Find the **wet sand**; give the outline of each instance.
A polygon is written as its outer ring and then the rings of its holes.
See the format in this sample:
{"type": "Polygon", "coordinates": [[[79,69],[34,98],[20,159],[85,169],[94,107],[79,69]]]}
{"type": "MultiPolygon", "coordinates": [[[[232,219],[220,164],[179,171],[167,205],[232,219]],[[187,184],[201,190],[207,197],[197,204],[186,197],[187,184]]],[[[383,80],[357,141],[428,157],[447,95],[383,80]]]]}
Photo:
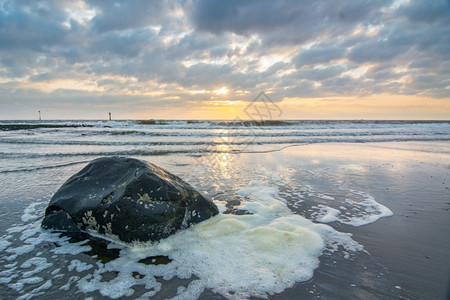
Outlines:
{"type": "MultiPolygon", "coordinates": [[[[450,241],[448,233],[450,229],[450,142],[390,142],[386,143],[347,144],[341,143],[312,144],[287,148],[283,150],[263,153],[229,154],[217,154],[223,158],[222,165],[212,163],[203,167],[213,170],[216,178],[197,178],[198,174],[192,171],[200,161],[190,156],[158,156],[140,157],[172,171],[211,196],[227,200],[233,198],[233,184],[246,184],[253,178],[244,170],[260,170],[260,175],[270,178],[271,174],[291,172],[288,177],[293,177],[292,183],[302,187],[313,186],[317,192],[337,197],[341,191],[339,186],[364,192],[374,197],[377,202],[387,207],[393,212],[393,216],[383,217],[372,223],[360,226],[352,226],[335,221],[328,224],[340,232],[350,233],[355,241],[364,246],[365,251],[347,255],[344,250],[320,256],[320,264],[309,281],[297,284],[279,294],[269,295],[270,299],[447,299],[450,265],[450,241]],[[221,184],[219,194],[214,186],[219,180],[221,184]],[[226,179],[230,179],[227,187],[226,179]]],[[[39,198],[48,198],[63,182],[66,178],[80,169],[83,164],[67,166],[53,170],[45,169],[34,172],[20,173],[20,178],[4,174],[1,206],[4,210],[2,228],[2,233],[12,224],[20,225],[19,220],[25,206],[39,198]]],[[[280,187],[280,194],[291,210],[311,220],[311,214],[307,206],[329,201],[312,197],[297,204],[291,192],[292,186],[280,187]]],[[[79,274],[74,272],[53,282],[54,286],[46,294],[62,297],[70,293],[81,299],[88,297],[107,299],[98,292],[82,294],[73,283],[69,291],[59,289],[67,282],[67,276],[77,275],[84,276],[92,271],[88,270],[79,274]]],[[[162,289],[151,299],[165,299],[177,295],[177,288],[187,280],[175,278],[164,282],[162,289]]],[[[95,265],[97,259],[89,251],[74,257],[95,265]]],[[[206,289],[198,299],[224,299],[224,297],[206,289]]],[[[1,291],[7,293],[5,299],[13,299],[18,294],[4,286],[0,286],[1,291]]],[[[35,250],[25,255],[25,260],[48,246],[44,243],[37,245],[35,250]]],[[[67,268],[67,261],[63,255],[54,267],[67,268]]],[[[49,271],[41,276],[47,280],[54,277],[49,271]]],[[[135,296],[145,292],[136,289],[135,296]]],[[[42,299],[46,295],[35,297],[42,299]]]]}
{"type": "Polygon", "coordinates": [[[392,210],[393,216],[380,219],[373,223],[356,227],[335,222],[329,224],[340,231],[351,233],[356,241],[363,245],[367,252],[350,259],[339,257],[322,256],[319,268],[315,270],[314,276],[308,283],[299,283],[293,288],[273,297],[275,299],[449,299],[450,249],[450,143],[444,142],[422,143],[416,142],[396,143],[350,144],[318,144],[291,148],[280,152],[261,155],[260,161],[285,163],[289,161],[292,168],[305,171],[299,180],[313,181],[324,186],[338,180],[344,180],[351,185],[372,195],[377,201],[392,210]],[[323,174],[318,176],[309,176],[307,170],[315,170],[314,174],[323,174]]]}

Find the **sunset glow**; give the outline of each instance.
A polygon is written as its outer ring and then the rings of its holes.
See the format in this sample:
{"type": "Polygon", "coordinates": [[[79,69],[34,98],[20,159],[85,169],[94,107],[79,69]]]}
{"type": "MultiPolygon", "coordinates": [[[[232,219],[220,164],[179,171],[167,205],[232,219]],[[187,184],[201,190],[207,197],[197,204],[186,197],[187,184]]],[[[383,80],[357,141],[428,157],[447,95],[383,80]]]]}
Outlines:
{"type": "Polygon", "coordinates": [[[219,89],[214,91],[215,94],[218,95],[224,95],[228,93],[228,89],[225,87],[223,87],[219,89]]]}
{"type": "Polygon", "coordinates": [[[69,2],[19,2],[5,0],[0,6],[2,30],[0,36],[0,119],[35,119],[39,110],[45,119],[103,119],[110,111],[116,119],[144,118],[193,119],[223,119],[243,117],[243,110],[263,91],[283,110],[282,118],[297,119],[331,118],[340,119],[450,119],[450,58],[448,52],[450,26],[448,20],[450,9],[447,1],[393,1],[369,2],[363,5],[357,1],[325,1],[321,6],[312,1],[292,1],[218,2],[202,0],[166,2],[92,1],[84,0],[69,2]]]}

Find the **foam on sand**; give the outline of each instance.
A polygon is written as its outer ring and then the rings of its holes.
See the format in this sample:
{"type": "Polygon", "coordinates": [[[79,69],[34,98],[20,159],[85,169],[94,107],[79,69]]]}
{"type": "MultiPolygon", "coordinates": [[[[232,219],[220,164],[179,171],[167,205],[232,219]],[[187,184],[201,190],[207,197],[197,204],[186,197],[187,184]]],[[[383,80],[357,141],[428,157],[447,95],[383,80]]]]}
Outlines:
{"type": "Polygon", "coordinates": [[[158,292],[161,287],[154,277],[161,277],[166,280],[176,277],[186,279],[194,277],[199,278],[192,281],[186,286],[179,286],[177,296],[173,299],[195,299],[207,288],[230,299],[240,299],[255,296],[263,297],[280,292],[296,283],[310,279],[314,270],[319,264],[319,257],[326,248],[336,251],[339,245],[348,251],[360,251],[362,247],[351,239],[350,235],[337,232],[329,226],[314,223],[300,216],[292,214],[277,193],[277,188],[256,180],[237,192],[248,200],[241,206],[252,214],[242,215],[221,214],[155,244],[137,244],[132,247],[123,247],[119,258],[106,264],[97,264],[101,267],[80,280],[77,286],[84,292],[98,290],[102,295],[114,298],[133,295],[133,285],[144,284],[151,290],[146,296],[150,296],[158,292]],[[143,258],[166,256],[172,261],[165,265],[156,265],[148,268],[139,263],[143,258]],[[109,282],[103,282],[101,274],[106,272],[117,272],[118,276],[109,282]],[[137,273],[141,276],[130,276],[137,273]]]}
{"type": "Polygon", "coordinates": [[[113,241],[108,248],[117,248],[121,251],[119,257],[105,263],[99,260],[94,264],[84,263],[78,254],[92,250],[84,241],[69,244],[68,239],[41,229],[35,216],[42,215],[44,206],[32,204],[25,211],[24,220],[33,222],[23,225],[14,227],[8,230],[9,235],[0,238],[0,243],[7,253],[15,255],[14,259],[21,255],[31,252],[40,242],[56,241],[59,247],[50,250],[53,256],[32,258],[19,265],[8,263],[9,269],[0,273],[0,280],[27,297],[39,294],[51,287],[52,281],[44,281],[39,273],[55,273],[58,278],[64,277],[67,283],[60,289],[67,290],[75,287],[82,292],[87,293],[97,291],[104,296],[116,299],[126,296],[150,297],[158,293],[162,287],[161,281],[157,279],[170,280],[175,277],[188,280],[179,285],[174,299],[197,299],[205,289],[209,289],[229,299],[244,299],[251,296],[262,297],[281,292],[296,283],[310,279],[319,264],[319,257],[326,251],[343,251],[349,252],[362,251],[363,247],[351,239],[351,235],[338,232],[328,225],[315,223],[301,216],[293,214],[279,194],[278,187],[262,180],[251,182],[236,191],[243,200],[240,208],[250,212],[244,215],[220,214],[187,230],[179,232],[157,243],[125,245],[113,241]],[[134,286],[145,286],[145,294],[137,295],[134,286]],[[62,267],[58,263],[61,255],[68,260],[67,265],[62,267]],[[14,247],[10,244],[13,239],[22,241],[22,246],[14,247]],[[165,263],[155,263],[158,257],[166,257],[165,263]],[[106,274],[117,274],[113,279],[105,280],[106,274]],[[26,294],[28,285],[39,286],[26,294]],[[151,258],[151,267],[141,262],[151,258]]]}
{"type": "MultiPolygon", "coordinates": [[[[179,287],[177,297],[181,299],[196,299],[206,287],[230,299],[246,298],[250,296],[262,296],[278,293],[298,282],[310,279],[314,270],[319,264],[319,258],[326,246],[322,225],[315,224],[300,216],[292,214],[281,199],[277,199],[277,189],[264,182],[253,182],[237,192],[248,199],[247,204],[242,207],[253,214],[241,215],[221,214],[155,244],[137,244],[131,248],[125,247],[121,250],[120,257],[114,261],[101,266],[99,270],[79,281],[79,288],[86,292],[98,289],[103,295],[115,298],[128,295],[132,292],[131,287],[142,282],[142,278],[133,278],[127,275],[137,272],[146,278],[162,277],[169,280],[175,276],[186,279],[194,276],[198,278],[185,287],[179,287]],[[160,265],[144,268],[136,262],[147,257],[162,256],[168,256],[172,261],[166,265],[160,265]],[[114,288],[101,281],[101,273],[107,271],[119,272],[114,288]]],[[[147,286],[151,286],[155,291],[159,289],[158,282],[146,281],[147,286]]]]}
{"type": "Polygon", "coordinates": [[[339,216],[341,212],[337,209],[332,208],[325,205],[318,204],[317,207],[319,210],[319,212],[316,212],[312,214],[316,221],[323,223],[330,223],[339,220],[339,216]]]}
{"type": "Polygon", "coordinates": [[[347,225],[358,226],[366,225],[374,222],[383,217],[393,216],[393,214],[391,210],[385,206],[377,202],[374,197],[364,192],[353,189],[348,189],[349,197],[342,202],[333,203],[334,205],[339,207],[331,207],[331,203],[327,205],[319,204],[311,208],[312,213],[311,216],[315,221],[323,223],[339,222],[347,225]]]}

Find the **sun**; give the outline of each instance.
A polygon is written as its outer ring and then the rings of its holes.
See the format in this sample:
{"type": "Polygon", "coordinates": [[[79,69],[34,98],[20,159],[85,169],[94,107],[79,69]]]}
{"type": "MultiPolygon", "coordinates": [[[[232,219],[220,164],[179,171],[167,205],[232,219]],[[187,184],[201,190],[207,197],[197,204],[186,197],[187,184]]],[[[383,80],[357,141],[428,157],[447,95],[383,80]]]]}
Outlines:
{"type": "Polygon", "coordinates": [[[212,91],[217,95],[223,95],[227,94],[229,90],[227,89],[229,88],[223,87],[222,88],[212,91]]]}

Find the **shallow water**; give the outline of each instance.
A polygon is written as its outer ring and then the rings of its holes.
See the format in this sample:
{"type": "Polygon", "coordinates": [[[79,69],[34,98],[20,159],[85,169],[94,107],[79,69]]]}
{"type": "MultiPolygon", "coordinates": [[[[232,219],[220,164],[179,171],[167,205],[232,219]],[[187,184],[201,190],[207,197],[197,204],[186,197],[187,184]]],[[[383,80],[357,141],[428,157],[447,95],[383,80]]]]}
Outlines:
{"type": "MultiPolygon", "coordinates": [[[[361,131],[357,124],[291,124],[264,128],[264,132],[273,131],[274,135],[262,136],[272,141],[245,140],[254,130],[263,135],[262,131],[228,124],[202,123],[177,123],[145,127],[139,124],[120,122],[114,124],[96,123],[91,127],[44,128],[0,131],[1,159],[0,188],[0,293],[4,299],[22,299],[71,296],[80,299],[88,298],[217,299],[269,298],[273,299],[360,298],[368,299],[445,297],[446,267],[439,266],[436,248],[411,247],[434,253],[410,263],[409,271],[413,273],[433,265],[439,278],[429,288],[419,289],[411,278],[402,274],[407,268],[386,253],[396,239],[400,246],[392,249],[400,260],[405,257],[414,258],[403,246],[408,245],[410,232],[403,227],[402,240],[387,224],[395,224],[398,229],[415,218],[403,216],[409,204],[415,203],[420,214],[425,214],[428,208],[437,225],[434,237],[449,229],[445,200],[448,195],[449,169],[449,148],[444,136],[448,134],[448,123],[392,124],[361,124],[362,129],[390,132],[400,126],[404,133],[422,129],[422,136],[437,136],[437,141],[372,143],[368,144],[349,143],[348,136],[337,132],[361,131]],[[61,184],[93,158],[118,152],[150,161],[178,175],[215,201],[223,214],[155,244],[126,245],[89,236],[61,236],[41,229],[40,224],[48,201],[61,184]],[[303,130],[311,130],[340,140],[340,144],[322,143],[285,148],[285,140],[278,140],[277,135],[294,135],[303,130]],[[404,191],[420,187],[419,191],[433,200],[421,206],[415,194],[405,200],[404,191]],[[429,176],[434,176],[444,183],[436,184],[429,176]],[[427,179],[419,179],[417,172],[422,172],[427,179]]],[[[419,219],[415,228],[423,228],[423,220],[419,219]]]]}

